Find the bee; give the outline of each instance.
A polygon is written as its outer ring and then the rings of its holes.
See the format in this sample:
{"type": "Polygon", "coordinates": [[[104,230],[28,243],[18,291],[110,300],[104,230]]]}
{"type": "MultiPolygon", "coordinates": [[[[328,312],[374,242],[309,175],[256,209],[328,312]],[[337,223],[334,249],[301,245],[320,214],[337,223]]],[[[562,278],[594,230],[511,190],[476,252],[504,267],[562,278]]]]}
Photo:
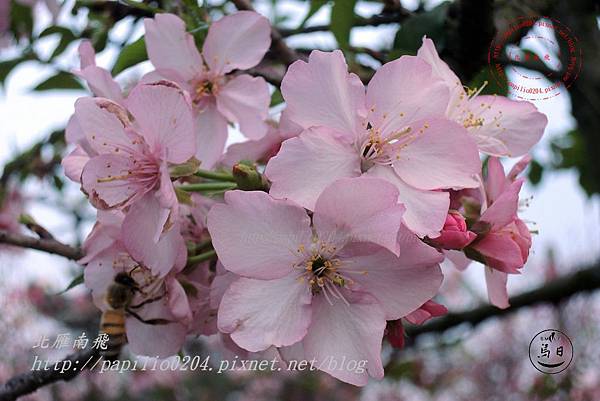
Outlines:
{"type": "Polygon", "coordinates": [[[135,294],[138,292],[145,295],[143,290],[135,281],[131,275],[132,271],[128,273],[122,272],[116,274],[112,283],[107,289],[106,298],[106,304],[110,307],[102,315],[100,325],[101,332],[107,334],[109,338],[107,345],[107,349],[101,351],[101,355],[108,360],[113,360],[117,359],[122,348],[127,342],[125,327],[125,322],[127,315],[132,316],[143,323],[155,325],[173,323],[165,319],[143,319],[132,309],[137,309],[145,305],[160,300],[165,294],[159,296],[147,299],[136,305],[132,305],[135,294]]]}

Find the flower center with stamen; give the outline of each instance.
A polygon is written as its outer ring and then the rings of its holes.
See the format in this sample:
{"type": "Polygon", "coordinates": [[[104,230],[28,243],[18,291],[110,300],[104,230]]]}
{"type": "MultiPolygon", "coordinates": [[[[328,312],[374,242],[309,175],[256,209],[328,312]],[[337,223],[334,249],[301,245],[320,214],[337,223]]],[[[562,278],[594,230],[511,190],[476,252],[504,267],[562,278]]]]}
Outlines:
{"type": "Polygon", "coordinates": [[[342,276],[337,271],[340,265],[339,259],[328,259],[318,254],[317,254],[305,261],[305,268],[307,275],[308,282],[311,287],[313,294],[319,293],[326,287],[333,285],[340,287],[345,287],[346,282],[342,276]]]}

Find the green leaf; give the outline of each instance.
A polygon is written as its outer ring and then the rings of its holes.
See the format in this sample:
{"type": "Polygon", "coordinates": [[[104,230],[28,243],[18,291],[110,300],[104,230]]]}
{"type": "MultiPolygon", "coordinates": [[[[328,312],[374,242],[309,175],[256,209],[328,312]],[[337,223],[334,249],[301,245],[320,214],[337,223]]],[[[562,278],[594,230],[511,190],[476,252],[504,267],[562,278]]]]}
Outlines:
{"type": "Polygon", "coordinates": [[[480,93],[480,95],[491,95],[496,94],[502,96],[507,96],[508,90],[508,86],[507,82],[499,83],[497,79],[490,73],[490,69],[486,66],[475,76],[468,86],[473,89],[478,88],[485,84],[486,85],[480,93]]]}
{"type": "Polygon", "coordinates": [[[309,19],[320,10],[323,6],[329,2],[329,0],[310,0],[310,6],[309,10],[307,14],[300,24],[298,29],[299,29],[303,28],[309,19]]]}
{"type": "Polygon", "coordinates": [[[27,60],[26,58],[20,57],[20,58],[9,60],[7,60],[0,62],[0,86],[4,85],[4,83],[7,77],[10,73],[16,66],[22,62],[27,60]]]}
{"type": "Polygon", "coordinates": [[[57,56],[61,54],[67,47],[71,43],[76,39],[76,35],[69,29],[65,27],[57,26],[51,26],[41,32],[39,36],[40,38],[51,35],[56,34],[60,35],[60,40],[58,44],[49,59],[49,61],[53,60],[57,56]]]}
{"type": "Polygon", "coordinates": [[[353,26],[354,26],[355,20],[354,8],[357,0],[336,0],[332,9],[330,26],[340,48],[345,49],[349,49],[350,39],[350,33],[353,26]]]}
{"type": "Polygon", "coordinates": [[[544,170],[544,167],[535,159],[531,161],[530,165],[530,169],[528,175],[528,177],[532,184],[535,185],[539,184],[542,178],[544,170]]]}
{"type": "Polygon", "coordinates": [[[421,45],[423,36],[426,35],[435,42],[438,52],[442,49],[444,41],[444,26],[448,10],[449,2],[444,2],[429,11],[417,14],[404,21],[396,34],[394,42],[394,50],[393,54],[396,58],[404,54],[416,54],[417,50],[421,45]]]}
{"type": "Polygon", "coordinates": [[[65,289],[57,294],[55,295],[60,295],[65,293],[71,289],[79,285],[84,283],[84,275],[85,274],[81,273],[73,279],[65,289]]]}
{"type": "Polygon", "coordinates": [[[38,84],[33,90],[35,91],[56,90],[64,90],[83,89],[82,85],[75,79],[73,75],[67,72],[63,71],[59,71],[58,73],[50,77],[44,81],[38,84]]]}
{"type": "Polygon", "coordinates": [[[15,36],[17,38],[23,35],[31,39],[33,28],[33,12],[31,7],[24,5],[17,1],[13,0],[10,5],[10,16],[11,30],[15,36]]]}
{"type": "Polygon", "coordinates": [[[118,74],[124,70],[143,61],[147,60],[148,56],[147,55],[144,37],[142,37],[134,42],[124,47],[121,51],[118,57],[112,70],[113,76],[118,74]]]}
{"type": "Polygon", "coordinates": [[[281,91],[277,88],[273,93],[271,99],[270,107],[272,107],[280,104],[284,102],[281,91]]]}

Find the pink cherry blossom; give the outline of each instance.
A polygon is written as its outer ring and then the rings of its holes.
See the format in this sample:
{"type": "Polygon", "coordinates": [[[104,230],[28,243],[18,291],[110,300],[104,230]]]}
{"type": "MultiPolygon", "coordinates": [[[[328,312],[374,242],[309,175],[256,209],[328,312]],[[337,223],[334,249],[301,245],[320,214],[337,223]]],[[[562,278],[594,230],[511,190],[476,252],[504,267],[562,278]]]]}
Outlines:
{"type": "Polygon", "coordinates": [[[173,203],[174,193],[168,173],[168,163],[182,163],[193,157],[195,151],[194,126],[190,106],[184,93],[172,84],[165,82],[151,85],[140,85],[133,89],[127,100],[128,106],[127,110],[113,102],[102,98],[81,98],[76,102],[75,112],[78,122],[90,145],[99,155],[91,158],[84,168],[82,176],[82,187],[90,196],[90,202],[99,209],[124,208],[151,191],[158,191],[161,201],[167,206],[173,203]],[[131,122],[129,115],[133,116],[135,120],[131,122]]]}
{"type": "Polygon", "coordinates": [[[154,84],[140,85],[134,88],[126,100],[127,109],[107,99],[101,98],[81,98],[76,103],[75,109],[76,123],[81,129],[89,146],[96,154],[85,163],[81,177],[82,188],[89,196],[91,203],[97,208],[103,210],[119,209],[126,212],[123,224],[125,244],[131,255],[161,275],[166,274],[181,256],[185,247],[178,229],[170,230],[177,215],[178,204],[169,173],[169,165],[186,162],[195,154],[194,122],[191,107],[185,94],[172,83],[164,81],[154,84]],[[158,246],[159,242],[165,246],[158,246]]]}
{"type": "Polygon", "coordinates": [[[477,141],[480,151],[495,156],[506,156],[513,157],[525,155],[540,139],[547,124],[547,117],[538,111],[532,103],[525,101],[514,101],[502,96],[479,95],[479,91],[465,90],[460,80],[439,56],[431,39],[423,38],[423,44],[419,50],[417,56],[431,65],[434,77],[440,78],[445,82],[451,93],[446,112],[447,116],[465,126],[477,141]]]}
{"type": "Polygon", "coordinates": [[[519,193],[524,179],[515,179],[519,172],[525,168],[528,158],[516,165],[507,177],[499,160],[492,156],[488,163],[488,174],[485,181],[485,209],[479,219],[473,226],[474,231],[479,232],[478,238],[468,247],[476,251],[476,258],[486,264],[486,280],[490,302],[498,307],[505,308],[509,306],[506,288],[507,274],[517,274],[527,261],[532,241],[529,230],[523,221],[518,218],[517,213],[519,202],[519,193]]]}
{"type": "Polygon", "coordinates": [[[326,189],[317,200],[312,220],[303,208],[288,200],[277,200],[263,192],[230,191],[225,194],[225,203],[214,206],[208,214],[208,225],[215,248],[224,267],[240,277],[227,288],[219,305],[218,326],[241,347],[253,352],[264,350],[272,346],[300,349],[305,358],[319,361],[348,359],[368,361],[365,372],[336,370],[324,364],[321,369],[342,380],[357,385],[366,385],[369,376],[382,379],[381,344],[386,320],[397,319],[413,311],[436,293],[441,283],[442,277],[438,264],[442,256],[405,229],[400,230],[403,208],[397,204],[398,191],[394,186],[381,179],[363,177],[338,180],[326,189]],[[394,254],[399,245],[401,258],[394,254]]]}
{"type": "Polygon", "coordinates": [[[308,62],[298,61],[290,66],[281,86],[290,119],[306,130],[297,137],[285,141],[278,155],[270,160],[265,172],[272,183],[270,194],[279,198],[289,198],[309,209],[313,209],[317,198],[328,185],[339,178],[359,176],[364,173],[385,179],[393,183],[400,190],[400,201],[407,207],[404,221],[417,235],[435,237],[443,225],[449,205],[448,193],[438,190],[444,188],[477,187],[477,181],[474,177],[480,170],[480,162],[476,144],[464,127],[444,117],[450,91],[441,79],[435,78],[429,64],[415,57],[404,56],[381,67],[371,80],[366,91],[358,76],[349,73],[342,53],[338,51],[327,53],[313,50],[308,62]]]}
{"type": "Polygon", "coordinates": [[[476,238],[476,234],[467,229],[467,225],[464,217],[459,212],[451,210],[448,214],[445,222],[439,237],[433,239],[431,242],[436,245],[444,249],[453,249],[458,250],[463,248],[471,243],[476,238]]]}
{"type": "Polygon", "coordinates": [[[270,24],[266,18],[254,12],[241,11],[224,17],[210,25],[201,54],[195,46],[193,36],[186,32],[185,23],[178,17],[171,14],[158,14],[152,19],[144,19],[146,34],[145,39],[149,57],[156,69],[146,80],[152,80],[159,76],[175,81],[192,95],[196,117],[198,133],[197,138],[198,144],[196,157],[203,163],[203,168],[210,169],[222,155],[227,137],[227,122],[238,123],[242,132],[249,138],[255,140],[259,139],[267,133],[267,125],[264,120],[268,117],[270,95],[267,83],[263,78],[242,74],[231,75],[231,71],[248,69],[258,64],[270,46],[270,24]]]}

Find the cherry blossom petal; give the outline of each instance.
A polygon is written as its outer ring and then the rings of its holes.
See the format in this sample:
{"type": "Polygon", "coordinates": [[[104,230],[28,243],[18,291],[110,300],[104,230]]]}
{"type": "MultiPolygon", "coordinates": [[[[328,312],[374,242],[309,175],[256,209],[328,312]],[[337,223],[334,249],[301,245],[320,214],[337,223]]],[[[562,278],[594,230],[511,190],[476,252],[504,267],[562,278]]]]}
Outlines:
{"type": "Polygon", "coordinates": [[[523,184],[523,179],[518,179],[511,184],[508,189],[501,193],[491,206],[487,208],[481,216],[480,220],[491,224],[493,229],[501,228],[513,221],[517,218],[517,214],[519,194],[521,188],[523,184]]]}
{"type": "Polygon", "coordinates": [[[82,247],[85,256],[77,261],[80,264],[87,264],[104,251],[116,245],[121,240],[121,227],[124,216],[122,212],[114,210],[108,211],[97,210],[97,220],[91,232],[86,238],[82,247]]]}
{"type": "Polygon", "coordinates": [[[89,155],[85,152],[81,146],[77,145],[75,149],[68,155],[62,160],[61,164],[65,171],[65,175],[70,179],[75,182],[80,182],[83,169],[86,164],[90,159],[89,155]]]}
{"type": "Polygon", "coordinates": [[[478,187],[478,181],[475,177],[481,170],[481,164],[476,144],[464,128],[449,120],[439,119],[419,120],[411,124],[411,136],[404,145],[400,146],[397,156],[392,165],[397,174],[407,183],[419,189],[429,190],[443,188],[478,187]]]}
{"type": "Polygon", "coordinates": [[[369,83],[367,91],[367,105],[369,112],[368,121],[377,129],[384,138],[404,128],[413,121],[425,118],[444,117],[449,98],[449,91],[445,83],[432,77],[431,67],[424,61],[412,56],[402,56],[401,58],[385,64],[379,68],[369,83]]]}
{"type": "Polygon", "coordinates": [[[212,169],[223,153],[228,136],[227,121],[225,118],[218,110],[214,101],[210,101],[203,110],[199,111],[196,117],[196,128],[197,132],[196,139],[196,157],[201,163],[202,169],[212,169]]]}
{"type": "Polygon", "coordinates": [[[80,77],[86,81],[90,89],[94,95],[110,99],[118,103],[122,104],[124,99],[122,95],[122,91],[119,85],[114,80],[110,72],[102,68],[95,66],[89,66],[82,70],[74,71],[74,74],[80,77]]]}
{"type": "Polygon", "coordinates": [[[308,128],[318,126],[327,127],[351,138],[362,129],[360,117],[365,115],[365,90],[361,81],[353,74],[349,74],[347,65],[342,52],[338,50],[331,52],[323,52],[316,50],[310,53],[309,62],[297,61],[290,66],[282,82],[281,89],[283,96],[286,101],[288,114],[290,119],[304,128],[308,128]]]}
{"type": "Polygon", "coordinates": [[[449,112],[461,102],[467,96],[460,80],[444,61],[440,59],[433,42],[431,39],[424,37],[422,45],[417,53],[417,57],[427,62],[431,66],[433,75],[434,77],[442,79],[450,90],[450,95],[448,109],[449,112]]]}
{"type": "Polygon", "coordinates": [[[341,263],[340,274],[349,271],[356,273],[346,275],[358,284],[361,291],[367,292],[376,298],[385,312],[385,320],[392,320],[398,319],[410,313],[437,294],[442,282],[443,276],[440,268],[435,261],[441,259],[437,256],[433,263],[428,250],[421,256],[417,250],[402,249],[400,258],[385,249],[381,249],[347,257],[340,257],[341,263]],[[404,256],[406,250],[407,257],[404,256]]]}
{"type": "Polygon", "coordinates": [[[485,265],[485,277],[489,300],[491,304],[499,308],[504,309],[510,306],[508,299],[507,286],[507,280],[508,276],[507,274],[491,268],[485,265]]]}
{"type": "Polygon", "coordinates": [[[533,158],[529,155],[527,154],[521,158],[511,169],[507,175],[506,178],[512,181],[516,180],[516,179],[520,173],[521,174],[528,166],[532,159],[533,158]]]}
{"type": "Polygon", "coordinates": [[[116,103],[104,98],[87,98],[78,98],[75,104],[75,116],[81,130],[85,135],[87,141],[93,150],[99,153],[111,153],[118,149],[130,149],[134,147],[131,142],[125,131],[125,127],[128,123],[127,115],[127,111],[116,103]]]}
{"type": "Polygon", "coordinates": [[[145,32],[145,42],[149,57],[153,65],[158,69],[172,70],[177,71],[184,80],[191,80],[203,72],[203,62],[194,42],[193,36],[186,32],[186,28],[184,22],[178,17],[172,14],[156,14],[154,19],[148,18],[144,19],[145,32]]]}
{"type": "Polygon", "coordinates": [[[92,44],[90,40],[84,39],[86,40],[82,40],[78,47],[78,51],[80,59],[80,69],[84,69],[89,66],[96,66],[95,56],[96,57],[95,51],[92,44]]]}
{"type": "Polygon", "coordinates": [[[310,227],[310,220],[304,209],[288,201],[274,199],[266,193],[259,191],[228,191],[225,195],[225,204],[217,204],[208,213],[208,226],[214,247],[223,265],[226,269],[242,276],[260,279],[274,279],[283,277],[290,273],[301,257],[297,248],[304,246],[308,249],[311,242],[312,234],[310,227]]]}
{"type": "Polygon", "coordinates": [[[484,236],[481,240],[475,243],[472,247],[483,256],[487,264],[502,272],[515,274],[520,272],[517,270],[524,265],[525,261],[518,243],[512,237],[510,233],[498,232],[490,232],[484,236]]]}
{"type": "Polygon", "coordinates": [[[192,317],[192,313],[189,301],[183,286],[175,278],[171,278],[166,281],[166,290],[168,295],[167,300],[168,307],[174,318],[176,320],[188,323],[192,317]]]}
{"type": "Polygon", "coordinates": [[[84,166],[81,177],[82,190],[88,195],[89,199],[93,206],[99,209],[108,209],[118,207],[123,207],[141,197],[151,189],[135,182],[120,178],[136,167],[130,158],[109,154],[104,154],[99,156],[94,157],[84,166]]]}
{"type": "Polygon", "coordinates": [[[449,196],[448,192],[436,191],[426,191],[415,188],[407,184],[394,172],[392,168],[385,166],[376,165],[369,169],[366,174],[370,176],[383,178],[397,187],[399,191],[399,202],[405,206],[406,210],[403,216],[403,221],[413,232],[421,237],[429,236],[431,238],[437,237],[444,224],[445,219],[449,208],[449,196]]]}
{"type": "Polygon", "coordinates": [[[183,345],[187,332],[186,326],[175,321],[165,301],[167,300],[149,303],[138,313],[142,319],[163,319],[175,322],[168,324],[148,324],[140,321],[132,316],[126,318],[126,329],[129,346],[130,351],[135,354],[163,358],[177,354],[183,345]]]}
{"type": "Polygon", "coordinates": [[[311,320],[311,302],[312,296],[309,285],[299,280],[298,272],[292,272],[285,277],[273,280],[258,280],[241,278],[231,284],[225,293],[219,307],[218,318],[218,328],[225,333],[231,333],[231,339],[241,347],[252,352],[262,351],[273,345],[278,347],[291,345],[299,341],[305,336],[311,320]]]}
{"type": "Polygon", "coordinates": [[[480,150],[485,153],[496,156],[502,156],[515,157],[524,155],[539,141],[543,134],[548,121],[547,117],[538,111],[536,107],[530,102],[513,100],[500,96],[477,96],[469,101],[468,106],[469,110],[479,118],[483,119],[483,124],[469,129],[474,135],[480,150]]]}
{"type": "Polygon", "coordinates": [[[91,260],[84,268],[84,283],[86,287],[91,290],[93,302],[100,310],[105,310],[109,307],[106,303],[106,293],[110,285],[114,282],[114,278],[117,272],[113,267],[113,262],[119,251],[118,247],[115,246],[101,253],[91,260]]]}
{"type": "Polygon", "coordinates": [[[279,149],[281,144],[284,139],[280,135],[277,129],[273,127],[269,127],[266,135],[258,140],[251,140],[230,145],[220,161],[220,163],[230,168],[237,163],[242,160],[259,161],[271,155],[275,155],[279,149]]]}
{"type": "Polygon", "coordinates": [[[95,96],[104,97],[112,100],[120,104],[123,103],[122,91],[120,87],[115,81],[108,70],[96,66],[95,57],[95,52],[89,40],[83,40],[80,44],[78,48],[80,59],[80,69],[72,72],[87,81],[88,85],[95,96]]]}
{"type": "Polygon", "coordinates": [[[460,271],[464,271],[473,261],[467,258],[463,252],[464,251],[450,250],[444,250],[444,253],[449,261],[453,264],[456,269],[460,271]]]}
{"type": "Polygon", "coordinates": [[[195,126],[191,106],[185,93],[178,87],[167,81],[162,81],[158,83],[137,85],[130,93],[127,100],[128,109],[135,118],[136,122],[141,127],[141,133],[153,152],[166,152],[166,160],[172,163],[184,163],[196,154],[195,126]]]}
{"type": "Polygon", "coordinates": [[[216,95],[217,107],[222,114],[230,121],[235,123],[239,123],[241,132],[247,137],[253,139],[259,139],[265,135],[268,127],[264,120],[268,117],[268,112],[270,101],[270,95],[268,86],[263,77],[253,77],[246,74],[237,76],[226,83],[224,87],[220,89],[216,95]]]}
{"type": "Polygon", "coordinates": [[[178,224],[166,231],[162,232],[169,215],[169,209],[163,208],[153,194],[149,194],[132,205],[125,218],[122,228],[122,235],[124,244],[128,251],[135,260],[142,263],[158,276],[163,277],[172,270],[177,270],[181,268],[180,254],[187,255],[187,250],[183,238],[179,232],[178,224]]]}
{"type": "Polygon", "coordinates": [[[487,199],[487,203],[490,204],[494,202],[507,188],[510,183],[505,176],[504,169],[500,161],[497,157],[489,157],[487,164],[487,175],[485,181],[485,188],[487,199]]]}
{"type": "Polygon", "coordinates": [[[271,182],[270,194],[278,198],[288,198],[313,211],[317,198],[325,188],[339,178],[357,177],[361,174],[360,167],[360,159],[352,146],[335,137],[330,130],[322,128],[316,128],[305,131],[298,137],[289,139],[283,142],[279,153],[268,162],[265,173],[271,182]]]}
{"type": "Polygon", "coordinates": [[[305,356],[307,360],[316,359],[315,366],[342,381],[359,386],[363,386],[367,384],[369,376],[379,379],[383,379],[384,373],[381,358],[381,348],[383,335],[386,324],[384,312],[378,302],[372,297],[365,293],[345,292],[344,295],[349,305],[337,299],[330,305],[324,296],[314,297],[312,320],[308,333],[303,341],[305,356]],[[353,364],[354,370],[341,367],[342,361],[353,364]],[[360,372],[356,365],[365,360],[364,372],[360,372]]]}
{"type": "Polygon", "coordinates": [[[270,33],[271,29],[268,19],[255,12],[249,11],[240,11],[233,14],[226,16],[210,25],[203,47],[203,57],[212,74],[223,75],[235,69],[248,69],[259,63],[268,49],[271,43],[270,33]]]}
{"type": "Polygon", "coordinates": [[[401,224],[404,207],[398,204],[398,189],[391,184],[381,179],[368,177],[359,177],[340,179],[327,187],[319,197],[316,203],[313,221],[319,238],[325,238],[327,233],[332,233],[346,228],[352,241],[361,242],[370,242],[381,245],[397,255],[400,250],[397,240],[398,230],[401,224]]]}

